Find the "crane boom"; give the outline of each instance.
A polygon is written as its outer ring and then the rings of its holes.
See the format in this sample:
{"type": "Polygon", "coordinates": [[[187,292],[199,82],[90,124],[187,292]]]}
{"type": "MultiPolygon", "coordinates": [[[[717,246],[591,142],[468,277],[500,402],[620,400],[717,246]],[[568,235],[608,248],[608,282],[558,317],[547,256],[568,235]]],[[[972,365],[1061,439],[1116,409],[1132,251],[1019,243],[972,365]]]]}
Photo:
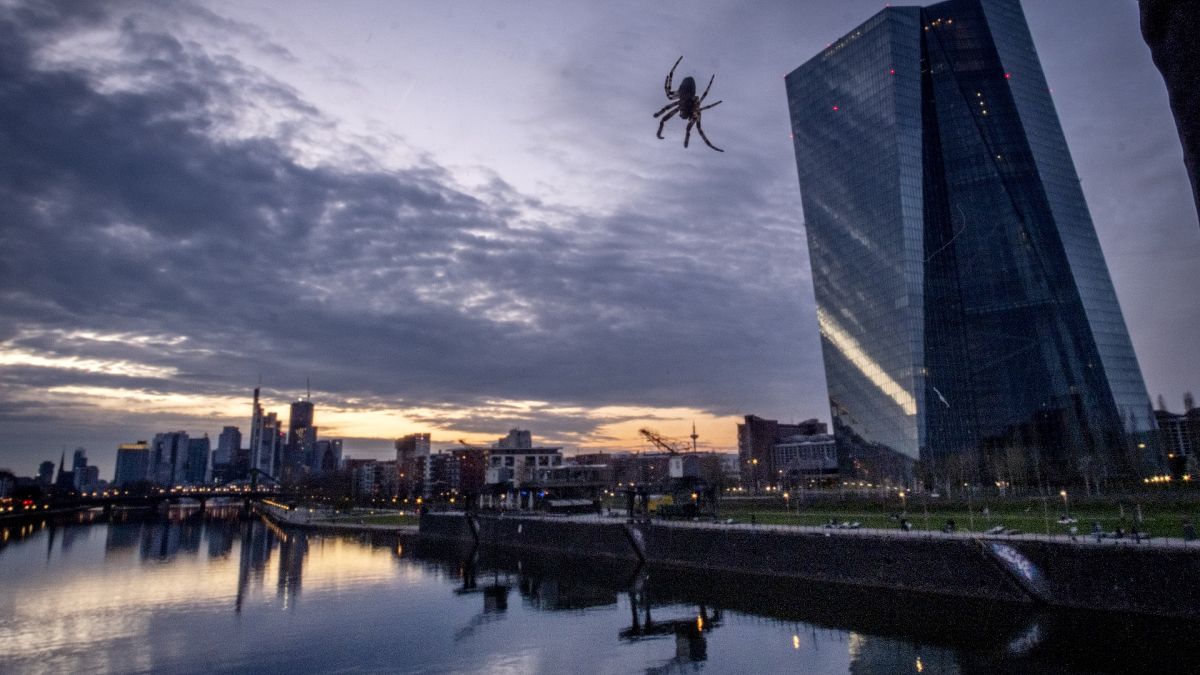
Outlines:
{"type": "Polygon", "coordinates": [[[678,449],[670,443],[658,433],[646,428],[641,428],[638,432],[653,444],[653,445],[673,456],[681,453],[678,449]]]}

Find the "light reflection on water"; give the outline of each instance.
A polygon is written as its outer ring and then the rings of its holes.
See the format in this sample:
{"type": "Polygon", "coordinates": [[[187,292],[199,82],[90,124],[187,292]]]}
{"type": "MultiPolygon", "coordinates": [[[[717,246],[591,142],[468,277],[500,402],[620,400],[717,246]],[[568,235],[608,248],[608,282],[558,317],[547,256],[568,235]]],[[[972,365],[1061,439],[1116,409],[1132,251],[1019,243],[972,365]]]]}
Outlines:
{"type": "MultiPolygon", "coordinates": [[[[617,563],[586,563],[465,551],[417,539],[356,535],[319,535],[283,529],[232,510],[210,509],[209,514],[173,510],[169,517],[117,514],[111,522],[97,514],[69,524],[44,523],[0,530],[0,672],[319,672],[638,673],[728,672],[899,673],[1122,671],[1146,663],[1146,639],[1161,639],[1162,626],[1131,630],[1129,620],[1081,621],[1079,616],[1051,617],[1027,609],[901,598],[848,590],[816,590],[759,583],[730,585],[692,576],[643,570],[617,563]],[[1121,644],[1142,645],[1144,654],[1121,644]]],[[[1180,659],[1153,664],[1167,670],[1180,659]]]]}

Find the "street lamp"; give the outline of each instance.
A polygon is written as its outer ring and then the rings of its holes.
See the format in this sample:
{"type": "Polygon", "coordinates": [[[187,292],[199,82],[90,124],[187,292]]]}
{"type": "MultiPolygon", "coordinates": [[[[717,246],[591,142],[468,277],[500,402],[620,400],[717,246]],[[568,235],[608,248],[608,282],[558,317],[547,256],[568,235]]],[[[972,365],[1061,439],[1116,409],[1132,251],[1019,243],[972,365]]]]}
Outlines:
{"type": "Polygon", "coordinates": [[[902,513],[906,513],[906,494],[904,490],[900,490],[898,494],[901,500],[902,504],[902,513]]]}
{"type": "Polygon", "coordinates": [[[1062,497],[1064,505],[1064,517],[1069,517],[1069,504],[1068,495],[1067,491],[1064,489],[1060,491],[1060,496],[1062,497]]]}
{"type": "Polygon", "coordinates": [[[969,486],[965,481],[962,485],[966,488],[968,503],[969,527],[971,531],[974,531],[973,514],[972,498],[973,486],[969,486]]]}
{"type": "Polygon", "coordinates": [[[790,493],[786,492],[782,495],[785,501],[785,511],[790,512],[790,493]]]}

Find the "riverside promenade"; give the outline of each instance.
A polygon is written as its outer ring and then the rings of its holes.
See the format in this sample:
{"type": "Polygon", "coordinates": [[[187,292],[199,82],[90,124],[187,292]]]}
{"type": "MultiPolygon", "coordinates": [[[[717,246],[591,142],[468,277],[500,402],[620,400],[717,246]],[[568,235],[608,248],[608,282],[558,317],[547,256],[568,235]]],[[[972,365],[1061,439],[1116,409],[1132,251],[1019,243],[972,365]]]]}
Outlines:
{"type": "Polygon", "coordinates": [[[418,526],[406,524],[378,524],[359,521],[354,516],[335,519],[326,511],[301,507],[291,508],[281,504],[269,501],[255,503],[255,509],[276,524],[312,530],[335,532],[363,532],[414,535],[418,534],[418,526]]]}

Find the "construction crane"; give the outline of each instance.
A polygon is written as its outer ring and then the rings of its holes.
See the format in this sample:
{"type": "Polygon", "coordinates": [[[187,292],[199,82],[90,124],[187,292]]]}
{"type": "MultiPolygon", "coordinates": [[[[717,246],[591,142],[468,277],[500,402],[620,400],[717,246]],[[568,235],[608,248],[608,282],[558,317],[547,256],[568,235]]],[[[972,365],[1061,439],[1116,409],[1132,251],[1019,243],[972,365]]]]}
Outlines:
{"type": "Polygon", "coordinates": [[[655,446],[673,456],[680,454],[682,451],[656,432],[647,428],[640,428],[639,433],[655,446]]]}

